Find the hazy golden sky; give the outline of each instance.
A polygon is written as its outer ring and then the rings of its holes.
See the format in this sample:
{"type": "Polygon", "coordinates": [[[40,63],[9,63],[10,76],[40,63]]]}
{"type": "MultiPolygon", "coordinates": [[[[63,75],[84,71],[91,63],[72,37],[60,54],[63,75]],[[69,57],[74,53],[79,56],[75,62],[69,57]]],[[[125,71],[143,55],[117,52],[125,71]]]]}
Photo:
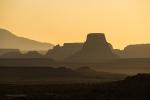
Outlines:
{"type": "Polygon", "coordinates": [[[109,42],[112,43],[115,48],[122,48],[129,44],[150,43],[150,0],[0,0],[0,27],[5,28],[15,33],[16,35],[25,37],[44,42],[49,42],[55,44],[67,42],[80,42],[85,41],[85,36],[86,38],[87,33],[96,32],[101,32],[105,33],[109,42]]]}

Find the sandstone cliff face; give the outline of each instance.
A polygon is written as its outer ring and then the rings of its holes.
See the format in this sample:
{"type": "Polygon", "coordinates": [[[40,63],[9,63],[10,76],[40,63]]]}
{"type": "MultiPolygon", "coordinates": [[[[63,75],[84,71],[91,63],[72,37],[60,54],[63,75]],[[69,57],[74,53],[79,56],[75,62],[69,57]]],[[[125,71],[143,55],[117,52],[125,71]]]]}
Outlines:
{"type": "Polygon", "coordinates": [[[106,40],[105,35],[102,33],[90,33],[92,34],[88,34],[87,39],[83,46],[83,48],[72,56],[67,59],[68,60],[72,62],[75,62],[73,61],[78,62],[100,62],[106,60],[119,58],[112,52],[112,49],[110,45],[106,40]]]}

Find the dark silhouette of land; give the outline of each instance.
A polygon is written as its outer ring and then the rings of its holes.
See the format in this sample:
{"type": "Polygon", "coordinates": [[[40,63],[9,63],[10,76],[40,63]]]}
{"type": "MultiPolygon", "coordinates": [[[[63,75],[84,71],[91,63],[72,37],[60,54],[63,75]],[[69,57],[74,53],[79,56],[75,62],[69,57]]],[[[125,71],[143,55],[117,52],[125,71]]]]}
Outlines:
{"type": "Polygon", "coordinates": [[[119,56],[123,58],[150,58],[150,44],[139,44],[135,45],[130,45],[124,48],[124,50],[115,50],[115,53],[119,56]]]}
{"type": "Polygon", "coordinates": [[[78,51],[83,47],[83,43],[64,43],[64,45],[62,46],[56,45],[53,49],[48,51],[47,55],[55,60],[56,60],[60,61],[65,59],[69,57],[78,51]]]}
{"type": "Polygon", "coordinates": [[[99,72],[92,69],[88,67],[82,67],[77,69],[73,69],[64,67],[53,68],[53,67],[18,67],[0,67],[0,83],[5,83],[5,84],[9,83],[14,84],[14,83],[18,83],[25,84],[23,83],[31,84],[29,83],[36,84],[44,84],[42,83],[49,84],[56,84],[77,83],[82,83],[103,82],[114,81],[123,79],[128,76],[124,74],[120,74],[105,72],[99,72]]]}
{"type": "Polygon", "coordinates": [[[86,42],[84,43],[82,49],[77,52],[70,57],[69,56],[68,61],[73,62],[102,62],[106,60],[110,60],[120,58],[112,52],[112,48],[111,48],[109,43],[107,42],[104,34],[102,33],[90,33],[92,34],[88,34],[86,42]]]}
{"type": "Polygon", "coordinates": [[[109,61],[101,63],[71,63],[57,62],[50,58],[16,58],[11,59],[5,58],[5,59],[0,58],[0,67],[32,67],[42,67],[40,68],[49,67],[53,67],[55,68],[61,66],[65,66],[69,68],[73,68],[73,69],[85,66],[87,66],[97,71],[103,72],[118,73],[130,75],[134,75],[138,73],[150,73],[150,59],[147,58],[143,59],[144,58],[138,59],[120,59],[112,61],[109,61]]]}
{"type": "Polygon", "coordinates": [[[104,34],[102,33],[94,33],[88,34],[86,41],[82,43],[65,43],[63,46],[57,45],[52,49],[52,44],[42,43],[13,35],[11,32],[3,29],[0,29],[0,68],[0,99],[3,100],[149,100],[150,98],[149,92],[150,92],[150,74],[150,44],[131,45],[127,46],[124,50],[114,49],[112,45],[108,43],[104,34]],[[38,52],[44,52],[48,50],[47,54],[38,52]],[[144,74],[136,74],[138,73],[146,73],[144,74]],[[26,51],[28,52],[21,52],[26,51]],[[129,76],[134,75],[136,76],[129,76]]]}
{"type": "MultiPolygon", "coordinates": [[[[30,51],[26,53],[22,53],[18,50],[13,51],[7,53],[0,56],[0,67],[37,67],[35,66],[42,67],[51,67],[66,66],[72,68],[76,68],[84,66],[89,66],[89,67],[102,72],[108,72],[117,73],[130,74],[145,73],[149,73],[150,71],[150,67],[149,69],[150,63],[149,64],[150,58],[127,58],[124,56],[119,56],[126,53],[123,53],[125,51],[133,51],[131,50],[126,50],[122,51],[118,50],[114,50],[111,44],[107,42],[105,37],[104,34],[100,33],[92,33],[87,36],[87,39],[85,43],[66,43],[62,46],[58,45],[54,47],[54,49],[48,51],[46,55],[39,54],[38,52],[34,51],[30,51]]],[[[140,46],[139,53],[145,46],[149,46],[147,45],[143,46],[140,46]]],[[[148,53],[148,50],[147,52],[144,53],[148,53]]],[[[129,47],[132,48],[132,47],[133,46],[129,47]]],[[[5,50],[8,51],[10,50],[5,50]]]]}
{"type": "MultiPolygon", "coordinates": [[[[93,52],[103,58],[104,60],[106,55],[107,54],[103,53],[105,55],[103,55],[98,52],[104,52],[104,51],[107,52],[105,51],[109,52],[112,52],[116,55],[121,58],[150,58],[150,44],[144,44],[128,45],[128,46],[123,49],[125,50],[113,49],[113,48],[111,44],[107,42],[103,48],[106,49],[106,44],[107,46],[108,47],[109,45],[109,51],[107,47],[107,50],[106,51],[104,49],[103,51],[101,50],[99,48],[101,44],[101,48],[102,46],[102,42],[106,41],[105,36],[103,36],[103,38],[98,36],[94,36],[98,38],[99,42],[98,44],[94,43],[92,44],[92,42],[91,41],[95,42],[94,41],[94,40],[95,39],[89,41],[88,44],[90,44],[91,43],[92,45],[91,47],[89,45],[89,50],[87,50],[83,49],[83,45],[85,49],[85,45],[84,43],[66,43],[62,46],[57,45],[53,48],[55,49],[49,50],[50,51],[46,54],[48,55],[53,58],[53,59],[58,60],[60,61],[65,59],[68,58],[70,59],[71,56],[78,55],[76,54],[75,53],[83,51],[84,53],[88,51],[88,52],[93,52]],[[91,51],[92,49],[92,48],[95,49],[92,51],[91,51]],[[96,53],[94,50],[96,50],[97,50],[96,53]],[[96,45],[98,46],[97,48],[96,45]],[[96,47],[92,47],[93,46],[94,46],[96,47]],[[100,41],[101,39],[101,43],[100,41]],[[81,50],[82,49],[84,50],[81,50]],[[111,51],[110,50],[111,48],[111,51]]],[[[90,53],[87,54],[91,57],[90,53]]],[[[79,55],[81,56],[82,55],[78,54],[79,55]]],[[[87,42],[86,44],[87,46],[87,42]]],[[[94,57],[96,57],[95,55],[94,57]]],[[[81,61],[80,59],[79,61],[81,61]]]]}
{"type": "Polygon", "coordinates": [[[139,74],[132,77],[127,77],[126,79],[119,81],[114,82],[102,83],[82,84],[39,84],[12,84],[14,85],[8,84],[0,84],[1,91],[0,92],[0,99],[3,100],[149,100],[150,98],[150,94],[149,96],[150,90],[150,74],[139,74]]]}
{"type": "Polygon", "coordinates": [[[50,50],[53,46],[52,44],[48,43],[43,43],[29,39],[21,37],[19,37],[15,35],[7,30],[3,29],[0,29],[0,41],[1,45],[0,43],[0,48],[11,49],[20,49],[22,51],[31,51],[29,50],[34,51],[32,50],[40,51],[44,51],[42,50],[47,51],[49,48],[50,50]]]}

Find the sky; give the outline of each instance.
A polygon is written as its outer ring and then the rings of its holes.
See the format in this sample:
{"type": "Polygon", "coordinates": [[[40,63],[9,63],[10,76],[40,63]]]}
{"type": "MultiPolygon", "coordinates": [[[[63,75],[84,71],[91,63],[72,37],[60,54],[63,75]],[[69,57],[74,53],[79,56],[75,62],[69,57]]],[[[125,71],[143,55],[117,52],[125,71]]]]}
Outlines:
{"type": "Polygon", "coordinates": [[[108,42],[110,42],[115,48],[122,49],[126,46],[130,44],[150,43],[150,0],[0,0],[0,27],[8,30],[19,36],[20,36],[43,42],[48,42],[54,44],[61,44],[68,42],[84,42],[88,33],[105,33],[108,42]]]}

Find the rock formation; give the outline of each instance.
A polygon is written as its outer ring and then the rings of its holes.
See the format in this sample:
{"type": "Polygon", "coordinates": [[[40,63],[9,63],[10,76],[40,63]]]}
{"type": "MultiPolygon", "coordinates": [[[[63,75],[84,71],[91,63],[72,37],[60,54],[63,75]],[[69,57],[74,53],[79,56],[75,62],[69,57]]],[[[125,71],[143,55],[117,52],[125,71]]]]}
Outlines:
{"type": "Polygon", "coordinates": [[[150,44],[141,44],[137,45],[131,45],[127,46],[124,50],[124,57],[129,58],[150,58],[150,44]]]}
{"type": "Polygon", "coordinates": [[[106,41],[105,35],[102,33],[90,33],[92,34],[88,34],[87,39],[83,46],[81,50],[76,53],[72,56],[67,59],[67,61],[76,62],[100,62],[105,60],[114,59],[118,57],[112,52],[112,48],[110,44],[106,41]]]}
{"type": "Polygon", "coordinates": [[[64,43],[64,45],[63,46],[57,45],[51,50],[48,51],[47,56],[48,56],[56,60],[63,60],[67,58],[68,57],[69,57],[78,51],[83,47],[83,43],[64,43]]]}
{"type": "Polygon", "coordinates": [[[150,58],[150,44],[139,44],[135,45],[128,45],[128,46],[123,49],[125,50],[114,50],[114,53],[123,58],[150,58]]]}

